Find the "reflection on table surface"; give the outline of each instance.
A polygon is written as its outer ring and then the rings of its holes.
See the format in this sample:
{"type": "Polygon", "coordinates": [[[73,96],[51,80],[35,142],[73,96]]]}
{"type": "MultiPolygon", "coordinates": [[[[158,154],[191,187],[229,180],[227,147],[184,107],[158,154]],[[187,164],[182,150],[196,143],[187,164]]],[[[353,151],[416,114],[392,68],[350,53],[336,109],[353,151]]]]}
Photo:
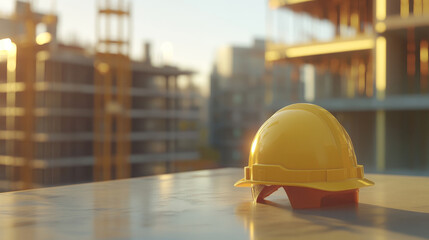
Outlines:
{"type": "Polygon", "coordinates": [[[249,188],[234,188],[232,184],[242,176],[242,169],[217,169],[130,179],[6,193],[0,194],[0,239],[283,239],[287,238],[318,239],[360,239],[364,238],[397,239],[421,239],[429,236],[429,178],[388,175],[366,175],[377,184],[373,187],[360,189],[360,206],[346,206],[331,208],[307,210],[292,210],[284,191],[279,191],[270,196],[266,204],[253,204],[249,188]]]}

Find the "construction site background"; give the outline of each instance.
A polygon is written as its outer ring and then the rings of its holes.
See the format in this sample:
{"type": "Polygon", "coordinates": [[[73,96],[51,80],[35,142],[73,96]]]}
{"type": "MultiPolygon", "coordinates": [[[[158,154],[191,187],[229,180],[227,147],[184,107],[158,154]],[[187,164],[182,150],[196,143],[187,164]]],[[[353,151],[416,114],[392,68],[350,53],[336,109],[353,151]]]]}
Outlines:
{"type": "Polygon", "coordinates": [[[31,2],[16,1],[14,14],[0,17],[0,191],[6,191],[93,181],[116,179],[216,167],[216,153],[207,145],[205,125],[201,120],[200,108],[204,100],[193,80],[194,71],[182,69],[170,64],[153,64],[150,43],[145,43],[143,60],[133,60],[130,56],[130,45],[132,30],[131,6],[125,1],[113,1],[99,1],[97,7],[96,31],[97,41],[93,47],[86,47],[76,43],[62,43],[57,38],[58,16],[53,13],[36,12],[31,2]]]}

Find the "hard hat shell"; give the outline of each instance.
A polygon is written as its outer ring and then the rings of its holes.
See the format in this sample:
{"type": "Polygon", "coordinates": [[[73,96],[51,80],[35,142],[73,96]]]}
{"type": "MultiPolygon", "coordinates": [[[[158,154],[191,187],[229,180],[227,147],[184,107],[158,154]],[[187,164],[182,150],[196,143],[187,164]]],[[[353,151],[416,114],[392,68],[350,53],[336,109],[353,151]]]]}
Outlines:
{"type": "Polygon", "coordinates": [[[245,177],[237,182],[234,186],[241,187],[249,187],[255,184],[293,186],[305,187],[328,191],[341,191],[374,185],[372,181],[364,178],[363,165],[357,165],[356,157],[353,146],[349,136],[342,126],[333,115],[321,107],[311,104],[298,103],[287,106],[278,111],[261,126],[252,142],[248,165],[244,170],[245,177]]]}

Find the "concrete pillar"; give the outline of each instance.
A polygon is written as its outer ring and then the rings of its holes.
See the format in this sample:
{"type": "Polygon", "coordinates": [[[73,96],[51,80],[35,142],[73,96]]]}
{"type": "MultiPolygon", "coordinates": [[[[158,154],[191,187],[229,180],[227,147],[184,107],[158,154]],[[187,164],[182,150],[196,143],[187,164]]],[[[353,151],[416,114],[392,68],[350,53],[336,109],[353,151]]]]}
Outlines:
{"type": "Polygon", "coordinates": [[[376,155],[376,167],[377,171],[384,171],[386,166],[385,157],[386,159],[386,114],[384,110],[378,110],[376,113],[376,129],[375,133],[376,143],[376,147],[375,151],[376,155]]]}

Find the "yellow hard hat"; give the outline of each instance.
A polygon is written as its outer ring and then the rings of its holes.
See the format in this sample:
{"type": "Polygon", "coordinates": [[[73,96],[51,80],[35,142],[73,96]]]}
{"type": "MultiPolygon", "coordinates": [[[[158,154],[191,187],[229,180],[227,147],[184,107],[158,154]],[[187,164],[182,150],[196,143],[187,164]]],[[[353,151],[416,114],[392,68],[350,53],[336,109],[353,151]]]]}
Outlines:
{"type": "Polygon", "coordinates": [[[244,170],[245,177],[237,182],[234,186],[241,187],[248,187],[259,184],[264,185],[294,186],[312,188],[327,191],[344,191],[374,185],[372,181],[364,178],[363,165],[357,165],[356,157],[353,146],[349,136],[342,126],[331,113],[316,105],[299,103],[287,106],[278,111],[261,126],[252,142],[248,165],[244,170]]]}

